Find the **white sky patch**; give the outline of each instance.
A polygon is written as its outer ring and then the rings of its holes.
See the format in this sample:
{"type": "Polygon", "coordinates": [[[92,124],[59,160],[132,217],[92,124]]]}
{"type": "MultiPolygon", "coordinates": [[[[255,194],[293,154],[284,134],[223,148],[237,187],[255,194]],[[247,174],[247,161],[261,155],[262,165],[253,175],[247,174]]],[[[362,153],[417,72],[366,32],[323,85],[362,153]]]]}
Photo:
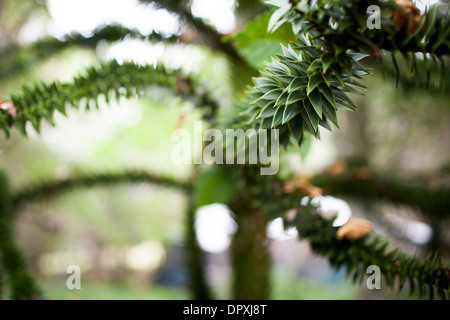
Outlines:
{"type": "Polygon", "coordinates": [[[99,110],[92,110],[89,112],[80,112],[76,110],[69,110],[67,118],[59,113],[55,113],[55,120],[58,126],[54,127],[48,125],[42,126],[41,136],[43,141],[52,151],[57,153],[66,161],[79,161],[90,156],[93,150],[97,147],[99,143],[109,140],[112,133],[118,128],[137,125],[141,118],[141,111],[139,105],[135,102],[128,100],[121,99],[119,104],[111,102],[109,106],[101,102],[99,110]]]}
{"type": "MultiPolygon", "coordinates": [[[[316,206],[318,213],[326,219],[330,219],[334,217],[333,226],[338,227],[343,225],[351,218],[352,214],[351,208],[347,202],[341,199],[336,198],[331,196],[322,196],[320,195],[315,197],[310,201],[312,205],[316,206]]],[[[306,206],[309,200],[308,196],[301,198],[300,205],[306,206]]]]}
{"type": "Polygon", "coordinates": [[[284,225],[282,217],[278,217],[268,223],[266,230],[266,233],[269,238],[276,240],[288,240],[298,238],[298,234],[297,229],[293,227],[285,228],[284,225]]]}
{"type": "Polygon", "coordinates": [[[231,240],[231,235],[236,231],[237,227],[236,223],[233,218],[231,212],[227,206],[222,204],[214,203],[214,204],[203,206],[198,209],[195,216],[195,222],[196,236],[200,247],[205,251],[212,253],[220,253],[224,251],[229,247],[231,240]]]}
{"type": "Polygon", "coordinates": [[[419,245],[423,245],[427,243],[431,240],[433,233],[432,228],[428,225],[422,222],[412,220],[405,218],[392,214],[385,214],[383,218],[390,223],[396,228],[398,233],[408,239],[412,242],[419,245]]]}
{"type": "Polygon", "coordinates": [[[433,5],[439,2],[439,0],[413,0],[413,2],[416,6],[421,12],[422,14],[424,13],[426,8],[428,8],[433,5]]]}
{"type": "Polygon", "coordinates": [[[98,26],[113,23],[119,23],[125,27],[138,29],[141,33],[145,35],[150,33],[154,30],[164,35],[169,35],[178,32],[179,28],[178,20],[176,16],[163,9],[156,10],[152,6],[139,4],[137,0],[49,0],[48,5],[52,20],[49,26],[49,32],[53,35],[58,37],[70,32],[76,31],[84,34],[88,34],[98,26]]]}
{"type": "Polygon", "coordinates": [[[157,43],[153,44],[148,42],[139,40],[127,39],[110,47],[104,55],[106,60],[115,59],[120,63],[127,61],[132,61],[138,64],[144,65],[148,64],[155,65],[161,63],[166,66],[175,69],[183,68],[184,72],[190,73],[191,72],[196,73],[200,71],[198,69],[205,57],[205,53],[198,48],[190,46],[184,46],[180,45],[174,46],[168,46],[161,43],[157,43]]]}
{"type": "Polygon", "coordinates": [[[192,4],[192,12],[194,16],[200,17],[204,19],[209,23],[214,25],[220,33],[228,33],[232,31],[235,27],[236,21],[234,14],[235,0],[194,0],[192,4]]]}

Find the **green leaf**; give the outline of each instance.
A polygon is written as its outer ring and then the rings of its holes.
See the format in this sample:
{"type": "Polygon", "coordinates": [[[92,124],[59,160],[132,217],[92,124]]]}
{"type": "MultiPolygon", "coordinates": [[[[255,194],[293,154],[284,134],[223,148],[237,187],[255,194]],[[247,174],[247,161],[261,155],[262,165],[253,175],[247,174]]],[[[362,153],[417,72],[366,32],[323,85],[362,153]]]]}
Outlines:
{"type": "Polygon", "coordinates": [[[324,81],[320,73],[314,73],[309,77],[307,89],[307,95],[308,95],[320,84],[324,81]]]}
{"type": "Polygon", "coordinates": [[[308,118],[309,119],[311,124],[315,131],[317,131],[319,122],[319,117],[315,109],[309,101],[308,99],[304,99],[303,102],[308,118]]]}
{"type": "Polygon", "coordinates": [[[255,85],[257,88],[263,86],[271,85],[275,85],[275,86],[279,84],[279,82],[272,78],[266,76],[262,76],[262,77],[253,78],[255,85]]]}
{"type": "Polygon", "coordinates": [[[301,111],[301,113],[304,123],[304,129],[308,131],[312,134],[318,139],[319,139],[319,132],[316,127],[315,129],[309,117],[309,116],[305,108],[305,110],[301,111]]]}
{"type": "Polygon", "coordinates": [[[335,101],[346,106],[351,110],[353,111],[357,109],[357,108],[349,97],[337,87],[332,87],[332,90],[335,97],[335,101]]]}
{"type": "Polygon", "coordinates": [[[271,62],[266,63],[266,67],[269,73],[271,73],[278,76],[281,75],[288,75],[291,73],[290,72],[289,68],[280,62],[276,60],[272,60],[271,62]]]}
{"type": "Polygon", "coordinates": [[[275,11],[270,18],[267,29],[268,32],[273,32],[279,28],[284,22],[282,18],[284,14],[288,12],[292,5],[288,3],[275,11]]]}
{"type": "Polygon", "coordinates": [[[286,91],[284,91],[278,98],[276,101],[275,106],[275,107],[279,106],[286,105],[287,100],[289,93],[286,91]]]}
{"type": "Polygon", "coordinates": [[[220,203],[226,203],[231,200],[235,193],[235,182],[232,176],[223,168],[225,166],[211,166],[200,174],[195,181],[195,198],[196,206],[199,207],[217,202],[220,203]]]}
{"type": "Polygon", "coordinates": [[[324,116],[324,118],[319,120],[319,125],[326,129],[330,131],[332,131],[332,130],[326,118],[324,116]]]}
{"type": "Polygon", "coordinates": [[[323,95],[334,108],[335,106],[335,99],[332,91],[327,85],[323,84],[321,84],[320,86],[319,84],[319,89],[322,94],[322,97],[323,95]]]}
{"type": "Polygon", "coordinates": [[[307,78],[305,77],[296,77],[290,84],[287,88],[287,91],[290,93],[294,91],[298,90],[307,86],[307,78]]]}
{"type": "Polygon", "coordinates": [[[300,107],[298,104],[296,104],[292,105],[286,106],[284,111],[283,116],[282,124],[284,124],[288,122],[296,116],[303,108],[303,106],[300,107]]]}
{"type": "Polygon", "coordinates": [[[322,63],[320,59],[317,59],[313,61],[307,70],[308,73],[311,73],[317,71],[315,70],[319,70],[322,65],[322,63]]]}
{"type": "Polygon", "coordinates": [[[289,46],[286,49],[286,47],[282,45],[282,51],[284,56],[293,60],[296,61],[300,58],[299,57],[295,51],[289,46]]]}
{"type": "Polygon", "coordinates": [[[286,105],[287,106],[288,106],[298,101],[306,98],[307,97],[304,91],[302,90],[297,90],[290,93],[289,94],[287,98],[286,105]]]}
{"type": "Polygon", "coordinates": [[[322,63],[322,67],[323,73],[326,73],[328,69],[335,61],[335,59],[334,54],[328,51],[321,56],[322,63]]]}
{"type": "Polygon", "coordinates": [[[318,116],[318,117],[322,118],[322,100],[320,92],[317,90],[313,90],[308,97],[310,103],[316,112],[318,116]]]}
{"type": "Polygon", "coordinates": [[[273,128],[281,124],[282,124],[284,111],[284,107],[278,107],[272,121],[271,128],[273,128]]]}
{"type": "Polygon", "coordinates": [[[274,108],[274,103],[272,102],[270,102],[263,108],[259,114],[258,113],[257,119],[262,118],[272,117],[275,113],[276,112],[276,108],[274,108]]]}
{"type": "Polygon", "coordinates": [[[288,122],[289,128],[292,135],[292,136],[298,145],[300,145],[302,139],[303,133],[303,122],[302,117],[295,117],[290,121],[288,122]]]}
{"type": "Polygon", "coordinates": [[[275,89],[271,90],[258,99],[259,100],[275,100],[279,98],[282,93],[283,95],[283,90],[279,89],[275,89]]]}
{"type": "Polygon", "coordinates": [[[323,105],[323,113],[325,117],[329,120],[338,128],[339,128],[337,116],[335,108],[325,99],[323,101],[322,107],[323,105]]]}

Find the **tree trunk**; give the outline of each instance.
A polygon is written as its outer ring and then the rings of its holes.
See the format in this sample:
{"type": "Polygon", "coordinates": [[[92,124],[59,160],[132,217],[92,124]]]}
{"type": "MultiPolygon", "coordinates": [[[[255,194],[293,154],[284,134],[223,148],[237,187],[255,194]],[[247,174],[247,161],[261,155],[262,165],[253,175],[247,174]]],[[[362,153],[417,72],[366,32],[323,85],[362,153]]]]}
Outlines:
{"type": "Polygon", "coordinates": [[[198,244],[196,238],[195,225],[195,214],[196,210],[193,197],[191,195],[188,200],[188,206],[186,216],[186,234],[185,245],[189,284],[190,291],[193,299],[198,300],[211,300],[212,298],[210,289],[207,283],[204,260],[204,254],[198,244]]]}
{"type": "Polygon", "coordinates": [[[238,226],[238,230],[235,234],[231,248],[231,261],[233,272],[232,294],[234,299],[241,300],[264,300],[269,299],[270,289],[270,282],[269,278],[270,268],[270,256],[268,250],[268,240],[266,236],[267,216],[262,210],[254,207],[251,200],[246,196],[237,198],[230,204],[230,208],[235,214],[235,218],[238,226]]]}

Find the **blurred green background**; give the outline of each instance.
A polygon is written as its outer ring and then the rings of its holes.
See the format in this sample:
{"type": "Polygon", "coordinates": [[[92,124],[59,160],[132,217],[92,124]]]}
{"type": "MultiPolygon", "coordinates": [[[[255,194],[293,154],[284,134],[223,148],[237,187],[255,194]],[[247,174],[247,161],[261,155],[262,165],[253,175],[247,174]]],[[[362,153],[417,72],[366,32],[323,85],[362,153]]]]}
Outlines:
{"type": "MultiPolygon", "coordinates": [[[[183,253],[185,198],[180,192],[143,184],[73,191],[48,201],[25,205],[16,220],[15,229],[20,244],[26,253],[30,269],[37,279],[49,299],[188,299],[189,295],[186,285],[186,271],[183,253]],[[73,264],[82,267],[82,290],[69,290],[66,286],[66,266],[73,264]]],[[[149,98],[124,101],[109,106],[104,103],[98,111],[71,110],[67,118],[58,115],[55,128],[43,123],[40,136],[28,127],[29,137],[24,138],[14,131],[11,138],[0,137],[0,168],[8,172],[14,189],[19,189],[29,183],[49,178],[63,179],[73,174],[127,168],[138,168],[188,179],[193,169],[187,165],[175,165],[171,160],[171,151],[175,143],[171,137],[180,117],[184,117],[183,127],[192,131],[194,121],[202,116],[191,104],[165,97],[164,92],[150,92],[149,98]]],[[[321,141],[313,141],[307,157],[302,159],[297,151],[292,151],[286,159],[290,171],[311,174],[324,168],[340,158],[358,158],[378,169],[404,174],[423,174],[440,176],[441,170],[450,170],[450,120],[448,92],[425,92],[403,82],[397,90],[393,77],[383,78],[378,69],[364,81],[369,89],[365,97],[352,97],[359,108],[356,113],[339,113],[340,130],[324,133],[321,141]]],[[[310,251],[306,242],[294,240],[272,240],[271,251],[273,256],[272,299],[354,299],[395,297],[390,291],[370,292],[363,286],[354,286],[341,271],[332,270],[325,260],[315,257],[310,251]]],[[[48,81],[56,79],[67,80],[87,66],[98,63],[98,57],[105,59],[112,56],[122,60],[127,54],[127,44],[122,45],[123,52],[113,45],[102,44],[96,51],[72,48],[0,83],[0,97],[20,90],[22,84],[37,80],[48,81]]],[[[57,11],[47,10],[42,1],[22,1],[0,0],[1,46],[17,42],[23,44],[57,30],[57,11]]],[[[223,58],[200,49],[143,47],[143,51],[155,49],[162,58],[177,50],[187,51],[196,63],[183,60],[175,62],[193,69],[211,86],[217,95],[225,95],[232,90],[230,84],[223,81],[228,66],[223,58]]],[[[228,252],[207,254],[207,276],[218,298],[229,297],[230,275],[228,252]]],[[[238,14],[229,33],[239,31],[239,22],[247,11],[236,9],[233,1],[220,0],[230,7],[230,15],[238,14]]],[[[123,7],[136,6],[135,1],[117,1],[113,6],[123,7]]],[[[82,1],[77,5],[89,11],[89,2],[82,1]]],[[[422,249],[420,245],[406,247],[411,252],[422,249]]],[[[127,17],[131,24],[133,17],[127,17]]]]}

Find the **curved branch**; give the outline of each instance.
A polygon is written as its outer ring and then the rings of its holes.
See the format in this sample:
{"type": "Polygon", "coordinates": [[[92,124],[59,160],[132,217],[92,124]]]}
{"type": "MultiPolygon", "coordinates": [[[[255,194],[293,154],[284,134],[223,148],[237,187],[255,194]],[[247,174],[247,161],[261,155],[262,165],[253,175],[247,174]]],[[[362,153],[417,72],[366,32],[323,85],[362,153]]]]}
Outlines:
{"type": "Polygon", "coordinates": [[[192,192],[193,186],[188,182],[180,181],[170,177],[160,177],[144,171],[134,170],[129,171],[86,174],[72,177],[62,180],[51,180],[37,183],[27,187],[11,195],[13,207],[16,208],[23,203],[46,199],[65,193],[78,188],[89,188],[99,186],[114,185],[120,183],[146,183],[163,186],[169,188],[173,188],[189,194],[192,192]]]}
{"type": "Polygon", "coordinates": [[[325,189],[327,193],[346,195],[369,200],[386,200],[393,203],[402,204],[418,208],[423,213],[432,218],[445,219],[450,217],[450,189],[444,186],[432,189],[421,179],[416,179],[413,181],[403,181],[391,176],[383,176],[377,175],[366,168],[361,168],[350,170],[338,175],[326,174],[317,175],[310,181],[315,185],[325,189]]]}
{"type": "Polygon", "coordinates": [[[247,63],[241,56],[233,45],[229,42],[223,42],[223,35],[220,33],[210,25],[206,23],[201,19],[194,16],[186,5],[185,1],[177,0],[140,0],[140,2],[147,4],[153,4],[157,7],[165,9],[176,14],[186,23],[191,26],[200,33],[200,37],[199,42],[206,44],[212,49],[221,51],[229,57],[231,61],[250,67],[247,63]]]}
{"type": "Polygon", "coordinates": [[[52,124],[55,111],[66,114],[66,107],[70,105],[75,108],[79,107],[81,103],[85,103],[87,110],[93,105],[98,108],[98,100],[102,95],[108,103],[111,98],[118,101],[122,97],[130,98],[141,95],[145,87],[152,86],[168,87],[173,90],[177,89],[177,93],[185,98],[192,97],[197,106],[207,106],[211,108],[213,117],[217,108],[217,102],[209,96],[207,92],[200,94],[195,91],[196,83],[189,79],[187,84],[181,83],[178,70],[169,70],[160,66],[156,67],[148,65],[142,66],[128,62],[119,65],[115,60],[96,67],[92,67],[86,70],[84,75],[76,76],[72,82],[55,82],[48,84],[35,84],[32,88],[24,86],[21,94],[13,94],[7,102],[0,100],[0,129],[8,135],[11,128],[16,127],[22,134],[26,135],[25,125],[29,121],[39,133],[40,122],[44,119],[52,124]]]}

